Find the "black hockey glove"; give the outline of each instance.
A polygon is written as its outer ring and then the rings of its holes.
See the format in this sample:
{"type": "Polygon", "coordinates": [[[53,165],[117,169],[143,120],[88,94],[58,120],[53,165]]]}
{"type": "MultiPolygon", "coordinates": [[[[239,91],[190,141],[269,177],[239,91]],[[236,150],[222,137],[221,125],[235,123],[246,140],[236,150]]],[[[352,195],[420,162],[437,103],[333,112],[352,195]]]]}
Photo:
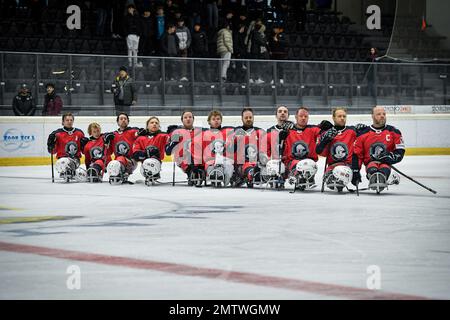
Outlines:
{"type": "Polygon", "coordinates": [[[338,130],[336,128],[332,127],[323,134],[322,139],[324,141],[332,141],[336,136],[338,134],[338,130]]]}
{"type": "Polygon", "coordinates": [[[285,141],[289,134],[289,131],[285,130],[281,130],[279,133],[279,141],[285,141]]]}
{"type": "Polygon", "coordinates": [[[363,130],[369,126],[366,125],[361,123],[357,123],[355,127],[358,132],[362,130],[363,130]]]}
{"type": "Polygon", "coordinates": [[[114,138],[114,134],[112,133],[105,133],[103,137],[104,141],[104,143],[109,145],[113,140],[114,138]]]}
{"type": "Polygon", "coordinates": [[[56,143],[56,136],[53,132],[49,135],[47,143],[48,151],[49,153],[53,153],[53,151],[55,147],[56,143]]]}
{"type": "Polygon", "coordinates": [[[393,152],[389,152],[391,153],[386,153],[379,156],[378,157],[378,161],[383,162],[381,163],[389,164],[389,165],[397,163],[401,157],[401,155],[393,152]]]}
{"type": "Polygon", "coordinates": [[[333,125],[330,121],[326,120],[324,120],[317,126],[322,130],[320,131],[325,131],[330,129],[334,126],[333,125]]]}
{"type": "Polygon", "coordinates": [[[80,140],[81,151],[82,149],[83,151],[86,145],[89,141],[89,138],[85,137],[82,137],[80,140]]]}
{"type": "Polygon", "coordinates": [[[293,122],[289,121],[285,121],[281,126],[282,129],[287,131],[292,129],[293,127],[294,129],[295,124],[293,122]]]}
{"type": "Polygon", "coordinates": [[[179,126],[177,125],[170,125],[169,127],[168,125],[167,132],[168,134],[169,132],[169,134],[175,130],[179,128],[179,126]]]}
{"type": "Polygon", "coordinates": [[[158,148],[154,146],[149,146],[148,148],[147,146],[146,153],[148,158],[155,158],[159,159],[160,157],[160,152],[158,148]]]}
{"type": "Polygon", "coordinates": [[[138,132],[138,136],[144,136],[148,135],[148,130],[143,128],[140,128],[138,132]]]}

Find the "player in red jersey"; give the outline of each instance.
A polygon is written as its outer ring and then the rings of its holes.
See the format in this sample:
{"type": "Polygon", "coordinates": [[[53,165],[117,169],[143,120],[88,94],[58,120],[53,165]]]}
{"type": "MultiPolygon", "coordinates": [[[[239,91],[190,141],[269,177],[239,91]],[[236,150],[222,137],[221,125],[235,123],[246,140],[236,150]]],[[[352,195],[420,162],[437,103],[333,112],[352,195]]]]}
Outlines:
{"type": "Polygon", "coordinates": [[[281,139],[285,141],[285,146],[283,156],[284,163],[287,168],[289,181],[297,189],[303,190],[314,187],[315,181],[314,177],[317,171],[317,165],[318,157],[316,150],[317,140],[321,132],[329,129],[333,126],[329,121],[325,120],[318,125],[309,125],[309,109],[303,106],[298,108],[295,116],[296,122],[295,126],[288,131],[282,130],[280,133],[281,139]]]}
{"type": "Polygon", "coordinates": [[[352,126],[346,126],[347,112],[345,108],[340,107],[333,109],[333,116],[334,126],[322,134],[316,147],[316,153],[326,157],[327,168],[323,178],[326,186],[331,189],[340,192],[347,186],[350,181],[352,181],[352,159],[354,151],[354,144],[357,134],[357,129],[352,126]]]}
{"type": "Polygon", "coordinates": [[[267,141],[266,132],[260,128],[254,126],[254,112],[252,108],[244,108],[241,113],[242,125],[235,128],[233,134],[233,138],[235,149],[235,153],[234,157],[235,163],[235,174],[234,183],[238,186],[245,182],[248,187],[253,187],[254,183],[261,182],[260,169],[257,165],[260,152],[267,153],[267,141]]]}
{"type": "Polygon", "coordinates": [[[282,160],[280,164],[280,154],[283,154],[283,150],[285,150],[285,142],[288,130],[294,127],[294,123],[288,120],[289,118],[289,109],[284,105],[279,105],[276,110],[275,115],[277,120],[277,124],[269,128],[266,135],[267,139],[267,153],[260,152],[258,165],[261,171],[261,177],[263,181],[271,181],[269,185],[273,186],[283,188],[285,179],[285,165],[282,160]]]}
{"type": "Polygon", "coordinates": [[[126,183],[129,175],[136,169],[136,163],[132,157],[132,147],[139,133],[141,129],[134,127],[129,127],[129,116],[125,113],[120,113],[116,120],[119,127],[116,131],[104,135],[105,144],[109,144],[109,152],[114,155],[115,159],[111,161],[107,164],[107,171],[109,174],[109,182],[112,184],[119,184],[126,183]]]}
{"type": "Polygon", "coordinates": [[[145,185],[154,185],[156,181],[160,178],[161,164],[165,156],[165,148],[168,142],[169,138],[168,134],[160,130],[160,122],[158,118],[153,116],[146,121],[146,130],[141,131],[138,136],[133,145],[133,160],[142,162],[141,168],[141,172],[145,179],[145,185]]]}
{"type": "Polygon", "coordinates": [[[85,164],[87,171],[87,182],[101,182],[105,168],[105,164],[111,160],[111,155],[108,147],[104,142],[103,135],[101,132],[101,126],[97,123],[93,123],[89,124],[88,129],[89,138],[85,137],[81,139],[81,147],[82,151],[85,156],[85,164]]]}
{"type": "Polygon", "coordinates": [[[193,112],[189,110],[184,110],[181,116],[182,126],[174,125],[169,126],[167,131],[170,136],[170,141],[166,148],[166,153],[169,155],[174,154],[174,160],[177,164],[187,175],[188,181],[188,185],[192,186],[194,185],[201,186],[205,180],[205,175],[204,166],[202,158],[202,143],[203,129],[198,127],[194,127],[194,116],[193,112]]]}
{"type": "Polygon", "coordinates": [[[73,179],[80,181],[84,181],[86,177],[86,173],[83,169],[79,168],[81,155],[81,140],[84,136],[83,131],[73,127],[74,117],[72,113],[65,113],[62,117],[62,123],[63,127],[52,132],[49,136],[47,142],[48,152],[52,155],[56,153],[57,160],[55,164],[55,167],[61,178],[68,182],[73,179]]]}
{"type": "Polygon", "coordinates": [[[232,140],[232,136],[234,129],[233,127],[222,126],[223,114],[217,110],[213,110],[209,113],[207,121],[211,128],[203,130],[203,161],[207,178],[214,187],[225,186],[230,184],[234,169],[233,160],[234,155],[233,150],[234,145],[232,140]]]}
{"type": "Polygon", "coordinates": [[[357,157],[354,160],[353,167],[358,170],[353,171],[353,184],[357,183],[361,181],[359,170],[363,162],[365,166],[370,189],[380,192],[389,185],[398,184],[400,180],[398,175],[395,171],[391,171],[390,165],[396,164],[403,159],[405,152],[405,147],[401,132],[394,127],[386,124],[386,113],[383,107],[375,106],[372,110],[372,114],[373,124],[360,132],[355,143],[355,153],[357,157]]]}

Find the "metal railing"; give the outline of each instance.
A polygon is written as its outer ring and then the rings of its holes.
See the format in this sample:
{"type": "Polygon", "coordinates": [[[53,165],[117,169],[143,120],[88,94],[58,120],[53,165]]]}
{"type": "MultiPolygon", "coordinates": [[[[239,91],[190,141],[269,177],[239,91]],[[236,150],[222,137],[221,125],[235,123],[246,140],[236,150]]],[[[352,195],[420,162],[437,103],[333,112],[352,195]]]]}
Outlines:
{"type": "Polygon", "coordinates": [[[64,101],[65,109],[87,114],[109,113],[114,103],[110,88],[120,66],[129,66],[129,73],[134,80],[138,96],[137,105],[132,107],[132,112],[139,114],[156,109],[166,113],[178,112],[180,108],[188,107],[207,112],[213,108],[219,108],[231,113],[248,105],[269,113],[277,103],[289,106],[308,105],[316,113],[337,105],[344,105],[359,111],[365,110],[376,104],[390,105],[411,104],[449,104],[447,76],[450,72],[450,64],[434,63],[381,63],[330,61],[259,60],[244,60],[232,59],[224,80],[221,73],[226,60],[220,59],[149,57],[138,57],[138,63],[126,56],[0,52],[0,101],[2,115],[10,114],[12,98],[16,95],[19,85],[25,82],[30,86],[38,105],[42,105],[46,82],[53,82],[64,101]]]}

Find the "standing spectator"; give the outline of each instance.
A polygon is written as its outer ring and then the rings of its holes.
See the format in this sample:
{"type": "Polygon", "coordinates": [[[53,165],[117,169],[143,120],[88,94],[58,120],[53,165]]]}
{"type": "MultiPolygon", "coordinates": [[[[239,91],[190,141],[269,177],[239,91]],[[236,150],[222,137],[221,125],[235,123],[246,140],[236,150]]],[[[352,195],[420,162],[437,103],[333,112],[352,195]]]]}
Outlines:
{"type": "MultiPolygon", "coordinates": [[[[273,60],[286,60],[288,55],[287,52],[287,48],[288,42],[286,37],[283,32],[283,28],[279,25],[274,25],[273,30],[273,34],[269,41],[269,48],[272,61],[273,60]]],[[[284,83],[284,62],[277,62],[277,70],[279,82],[282,84],[284,83]]]]}
{"type": "Polygon", "coordinates": [[[167,0],[166,3],[164,11],[166,14],[167,18],[167,22],[175,24],[177,21],[175,16],[177,12],[181,12],[180,11],[177,5],[172,1],[174,0],[167,0]]]}
{"type": "Polygon", "coordinates": [[[292,14],[292,20],[296,22],[295,30],[301,32],[305,30],[306,17],[306,13],[307,7],[309,0],[289,0],[289,10],[291,10],[292,14]]]}
{"type": "Polygon", "coordinates": [[[289,0],[272,0],[271,5],[274,9],[275,13],[275,20],[278,24],[282,24],[283,26],[287,26],[286,25],[288,14],[288,10],[289,0]]]}
{"type": "MultiPolygon", "coordinates": [[[[264,32],[266,28],[261,19],[257,19],[254,24],[253,29],[250,33],[248,40],[248,46],[250,49],[250,59],[268,59],[269,57],[267,40],[264,32]]],[[[265,82],[262,78],[262,76],[265,72],[265,64],[258,61],[257,66],[255,63],[253,69],[253,73],[257,78],[254,82],[257,84],[262,84],[265,82]]],[[[252,83],[254,79],[250,79],[250,83],[252,83]]]]}
{"type": "Polygon", "coordinates": [[[105,31],[106,23],[108,16],[108,10],[109,6],[107,0],[101,0],[95,2],[96,10],[96,36],[100,36],[100,37],[105,35],[105,31]]]}
{"type": "Polygon", "coordinates": [[[112,28],[112,37],[115,38],[121,38],[123,34],[124,14],[124,10],[126,2],[126,0],[115,0],[117,1],[112,1],[112,20],[111,24],[112,28]]]}
{"type": "Polygon", "coordinates": [[[137,93],[135,88],[133,78],[129,77],[127,68],[123,65],[119,70],[119,74],[114,80],[112,87],[112,91],[114,95],[114,99],[116,115],[118,115],[122,112],[129,113],[131,105],[135,105],[137,101],[137,93]]]}
{"type": "Polygon", "coordinates": [[[190,30],[194,29],[195,24],[201,24],[202,20],[201,18],[202,14],[203,0],[192,0],[187,8],[188,12],[187,13],[189,16],[189,24],[190,30]]]}
{"type": "Polygon", "coordinates": [[[134,4],[130,4],[127,8],[128,13],[125,19],[125,31],[126,39],[128,50],[128,54],[129,66],[131,67],[133,63],[138,67],[143,67],[142,62],[138,62],[138,52],[140,36],[142,32],[142,22],[135,8],[134,4]]]}
{"type": "Polygon", "coordinates": [[[228,25],[229,25],[231,30],[234,30],[234,27],[233,29],[235,19],[233,11],[229,10],[227,10],[225,16],[225,20],[228,25]]]}
{"type": "Polygon", "coordinates": [[[26,84],[22,84],[19,92],[14,98],[12,104],[13,110],[15,115],[18,116],[32,116],[35,114],[36,108],[35,102],[33,97],[30,92],[29,93],[28,87],[26,84]]]}
{"type": "MultiPolygon", "coordinates": [[[[375,68],[373,64],[368,65],[367,77],[368,87],[368,93],[373,97],[377,96],[376,95],[375,84],[375,72],[374,68],[375,68]]],[[[366,61],[374,63],[378,61],[378,52],[376,48],[371,48],[369,52],[369,55],[366,61]]]]}
{"type": "Polygon", "coordinates": [[[163,7],[159,6],[156,10],[155,27],[156,42],[159,49],[160,47],[161,49],[161,39],[165,32],[166,28],[166,19],[163,7]]]}
{"type": "MultiPolygon", "coordinates": [[[[176,34],[176,28],[174,25],[169,23],[166,29],[166,33],[162,36],[161,41],[161,46],[160,50],[162,55],[166,57],[179,57],[179,39],[176,34]]],[[[167,64],[166,73],[166,79],[170,79],[171,81],[175,80],[177,61],[173,59],[164,60],[167,64]]]]}
{"type": "Polygon", "coordinates": [[[44,102],[42,114],[44,116],[54,116],[59,115],[63,106],[63,103],[61,98],[58,94],[57,96],[55,90],[55,86],[53,83],[50,83],[46,84],[46,89],[47,93],[44,97],[44,102]]]}
{"type": "MultiPolygon", "coordinates": [[[[191,34],[188,28],[183,24],[185,23],[184,18],[180,18],[177,22],[176,35],[179,39],[178,43],[179,47],[179,55],[184,58],[188,57],[189,50],[191,45],[191,34]]],[[[181,63],[181,81],[188,81],[187,76],[187,65],[188,61],[184,59],[181,63]]]]}
{"type": "Polygon", "coordinates": [[[194,31],[192,35],[192,49],[193,57],[201,58],[205,58],[208,57],[208,41],[207,36],[205,32],[201,30],[201,26],[200,23],[195,23],[194,26],[194,31]]]}
{"type": "MultiPolygon", "coordinates": [[[[233,31],[233,44],[234,58],[239,59],[247,59],[247,52],[245,43],[245,39],[247,30],[246,24],[241,24],[238,28],[233,31]]],[[[245,61],[238,61],[232,66],[235,70],[234,74],[235,76],[235,82],[243,82],[246,76],[246,72],[247,68],[245,61]]]]}
{"type": "Polygon", "coordinates": [[[233,38],[230,26],[227,22],[225,22],[222,29],[218,31],[217,38],[217,52],[222,60],[221,79],[226,82],[227,76],[227,71],[229,67],[232,53],[233,53],[233,38]]]}
{"type": "Polygon", "coordinates": [[[218,17],[218,9],[217,0],[206,0],[207,6],[207,11],[208,27],[216,30],[218,27],[219,22],[218,17]]]}
{"type": "Polygon", "coordinates": [[[142,19],[142,35],[140,41],[140,51],[141,55],[146,56],[152,55],[155,51],[153,40],[155,35],[154,28],[155,23],[153,17],[151,16],[151,12],[150,7],[146,7],[143,14],[142,19]]]}

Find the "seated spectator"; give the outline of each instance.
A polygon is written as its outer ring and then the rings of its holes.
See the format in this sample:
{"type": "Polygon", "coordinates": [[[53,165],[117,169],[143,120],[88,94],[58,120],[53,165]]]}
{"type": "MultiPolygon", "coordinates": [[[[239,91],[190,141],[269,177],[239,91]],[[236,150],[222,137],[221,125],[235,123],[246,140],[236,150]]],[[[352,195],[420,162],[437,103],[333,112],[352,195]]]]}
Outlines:
{"type": "Polygon", "coordinates": [[[29,93],[28,87],[25,83],[20,86],[20,90],[19,92],[14,98],[12,104],[13,110],[15,115],[18,116],[32,116],[35,114],[36,108],[35,102],[33,97],[30,92],[29,93]]]}
{"type": "Polygon", "coordinates": [[[44,97],[44,102],[42,114],[44,116],[55,116],[60,115],[62,107],[63,107],[63,102],[60,96],[56,94],[55,89],[55,85],[52,83],[48,83],[46,86],[47,93],[44,97]]]}

